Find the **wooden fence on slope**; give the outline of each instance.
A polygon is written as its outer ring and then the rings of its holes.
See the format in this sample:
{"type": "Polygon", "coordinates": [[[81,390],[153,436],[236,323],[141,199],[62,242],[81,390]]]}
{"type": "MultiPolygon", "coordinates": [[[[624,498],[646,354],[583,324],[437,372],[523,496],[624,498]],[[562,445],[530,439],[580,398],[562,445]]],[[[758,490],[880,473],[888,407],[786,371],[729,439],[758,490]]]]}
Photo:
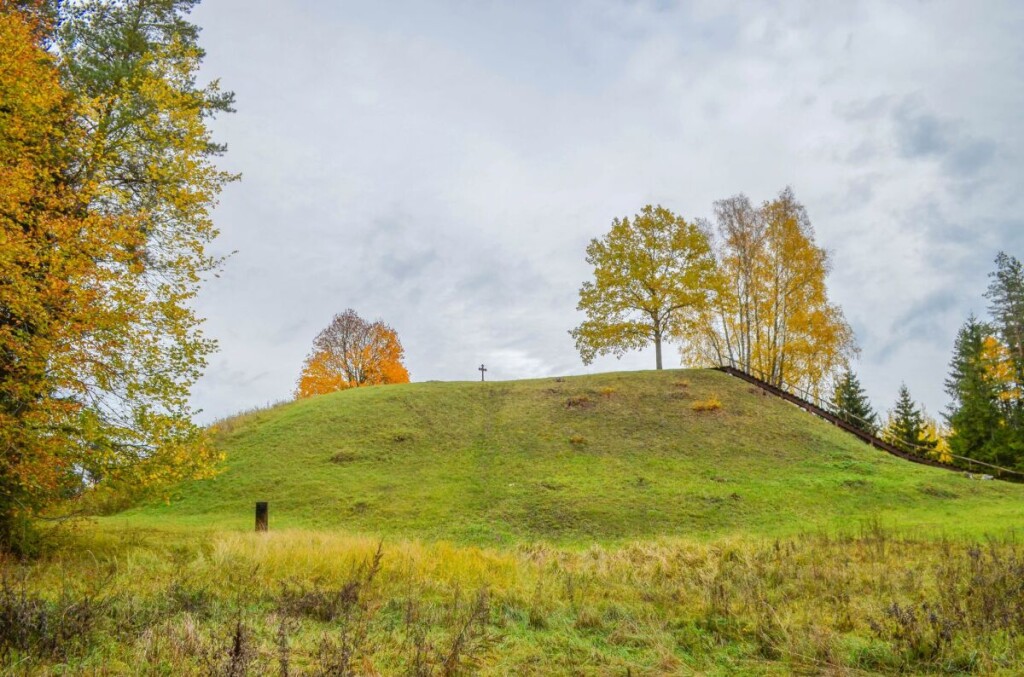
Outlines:
{"type": "Polygon", "coordinates": [[[911,462],[957,472],[973,471],[975,466],[996,478],[1016,482],[1024,482],[1024,473],[984,462],[950,454],[955,459],[967,466],[961,467],[941,462],[933,458],[909,452],[866,431],[862,428],[841,418],[821,404],[816,404],[810,401],[810,394],[793,387],[779,387],[732,364],[718,366],[716,369],[754,385],[768,393],[783,399],[814,415],[827,421],[878,449],[911,462]]]}

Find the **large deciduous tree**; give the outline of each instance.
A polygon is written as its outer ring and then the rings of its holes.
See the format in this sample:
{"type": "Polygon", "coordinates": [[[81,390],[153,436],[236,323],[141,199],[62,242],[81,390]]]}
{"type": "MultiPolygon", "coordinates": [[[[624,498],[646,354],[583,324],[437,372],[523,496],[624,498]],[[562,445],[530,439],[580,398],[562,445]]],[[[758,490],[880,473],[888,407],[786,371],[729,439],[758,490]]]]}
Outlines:
{"type": "Polygon", "coordinates": [[[231,96],[195,83],[203,52],[196,45],[197,29],[183,18],[196,2],[169,0],[97,1],[45,4],[0,0],[0,335],[0,547],[10,547],[13,522],[93,485],[145,489],[204,472],[217,457],[191,419],[187,396],[215,345],[203,336],[190,303],[203,276],[220,265],[205,249],[216,234],[208,213],[224,183],[234,178],[214,167],[213,158],[224,150],[211,140],[206,120],[216,112],[228,110],[231,96]]]}
{"type": "Polygon", "coordinates": [[[579,293],[578,310],[585,312],[588,319],[570,332],[584,362],[588,364],[598,355],[612,354],[619,357],[629,350],[642,348],[654,343],[657,369],[662,369],[662,343],[682,333],[695,315],[704,310],[718,283],[714,259],[707,235],[696,223],[690,222],[662,207],[648,205],[632,218],[614,219],[609,232],[601,239],[593,239],[587,248],[587,262],[594,267],[594,279],[583,284],[579,293]]]}
{"type": "Polygon", "coordinates": [[[684,355],[699,363],[720,364],[729,362],[774,384],[802,387],[817,395],[844,370],[857,350],[853,333],[840,308],[828,299],[826,279],[830,269],[829,253],[815,244],[813,229],[806,211],[788,187],[774,199],[755,208],[743,194],[715,203],[718,266],[725,285],[685,337],[684,355]]]}
{"type": "Polygon", "coordinates": [[[315,339],[312,351],[305,361],[297,386],[296,397],[301,398],[362,386],[409,383],[409,374],[402,362],[404,351],[394,329],[380,321],[370,323],[358,316],[354,310],[350,309],[335,316],[332,321],[315,339]]]}

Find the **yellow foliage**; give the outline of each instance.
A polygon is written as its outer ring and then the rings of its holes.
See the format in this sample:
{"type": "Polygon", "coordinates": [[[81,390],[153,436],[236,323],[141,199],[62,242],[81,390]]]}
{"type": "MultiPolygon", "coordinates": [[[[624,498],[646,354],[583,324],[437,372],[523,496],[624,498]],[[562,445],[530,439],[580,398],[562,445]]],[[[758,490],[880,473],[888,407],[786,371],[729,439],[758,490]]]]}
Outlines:
{"type": "Polygon", "coordinates": [[[627,351],[654,343],[657,369],[662,369],[662,342],[682,332],[694,314],[706,307],[710,295],[717,284],[715,264],[707,234],[695,223],[690,222],[662,207],[648,205],[632,218],[614,219],[610,230],[602,239],[592,239],[587,248],[587,262],[594,267],[594,280],[582,284],[577,309],[586,313],[588,319],[570,332],[585,364],[589,364],[599,355],[611,354],[620,357],[627,351]]]}
{"type": "Polygon", "coordinates": [[[1021,384],[1016,382],[1015,373],[1015,365],[1009,350],[999,339],[993,336],[986,336],[982,343],[981,359],[983,363],[985,374],[989,381],[996,385],[999,399],[1004,402],[1016,402],[1021,400],[1022,394],[1021,384]]]}
{"type": "Polygon", "coordinates": [[[952,464],[954,459],[948,443],[948,439],[950,432],[942,427],[935,419],[925,416],[923,421],[922,434],[922,440],[929,446],[934,445],[929,454],[936,460],[943,463],[952,464]]]}
{"type": "Polygon", "coordinates": [[[718,255],[720,290],[685,333],[683,355],[696,363],[719,365],[734,360],[737,366],[774,384],[804,387],[817,395],[856,351],[853,333],[840,308],[827,299],[826,279],[830,266],[827,252],[814,243],[812,226],[804,208],[787,188],[775,199],[755,208],[742,194],[715,204],[720,240],[718,255]]]}
{"type": "Polygon", "coordinates": [[[718,410],[723,406],[717,395],[712,395],[706,399],[693,402],[691,406],[691,409],[696,412],[709,412],[718,410]]]}
{"type": "MultiPolygon", "coordinates": [[[[200,321],[189,307],[201,274],[217,266],[203,248],[215,234],[207,211],[226,178],[207,160],[214,148],[204,121],[212,114],[203,91],[194,88],[195,46],[163,45],[144,58],[140,53],[153,46],[145,34],[115,55],[94,55],[89,69],[58,69],[76,59],[74,40],[49,53],[42,45],[54,37],[38,3],[1,2],[0,7],[0,486],[0,548],[7,546],[9,522],[15,513],[34,513],[67,496],[79,496],[102,481],[105,491],[117,486],[137,491],[207,473],[218,457],[189,416],[188,393],[214,346],[198,329],[200,321]],[[132,77],[110,77],[110,71],[143,61],[148,68],[134,68],[132,77]],[[179,73],[172,83],[163,70],[173,62],[179,73]],[[85,87],[76,78],[96,78],[85,87]]],[[[66,17],[62,26],[82,29],[96,14],[87,8],[66,17]]],[[[90,28],[108,38],[116,30],[120,8],[90,28]]]]}

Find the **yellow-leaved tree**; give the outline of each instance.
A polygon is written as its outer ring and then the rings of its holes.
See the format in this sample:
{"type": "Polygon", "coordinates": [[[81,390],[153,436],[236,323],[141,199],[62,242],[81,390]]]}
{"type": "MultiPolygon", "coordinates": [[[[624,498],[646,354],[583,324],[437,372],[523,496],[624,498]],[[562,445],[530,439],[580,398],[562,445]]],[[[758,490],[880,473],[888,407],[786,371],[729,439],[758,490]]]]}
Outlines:
{"type": "Polygon", "coordinates": [[[714,365],[730,363],[775,385],[788,385],[804,388],[819,397],[844,369],[857,350],[853,333],[840,308],[828,299],[826,280],[830,266],[827,252],[815,244],[813,230],[806,211],[788,187],[772,200],[755,208],[743,194],[715,203],[717,263],[722,284],[709,303],[701,309],[698,321],[688,324],[682,334],[684,358],[699,364],[714,365]]]}
{"type": "Polygon", "coordinates": [[[592,240],[587,248],[587,262],[593,266],[593,280],[585,282],[580,289],[577,309],[586,313],[587,319],[570,333],[584,362],[589,364],[599,355],[611,354],[620,357],[627,351],[655,345],[656,369],[662,369],[662,342],[690,331],[693,318],[706,311],[709,301],[718,285],[715,262],[706,233],[697,225],[660,206],[648,205],[632,218],[614,219],[610,230],[603,238],[592,240]]]}
{"type": "Polygon", "coordinates": [[[0,481],[0,549],[16,548],[17,524],[65,499],[81,496],[100,486],[137,492],[206,472],[218,456],[191,419],[188,395],[215,344],[203,336],[191,303],[202,277],[220,264],[205,249],[216,233],[208,214],[223,184],[234,177],[218,170],[211,159],[224,150],[211,140],[206,120],[217,112],[230,110],[231,96],[195,83],[202,55],[196,43],[197,28],[184,19],[194,0],[135,0],[58,3],[0,0],[0,481]]]}

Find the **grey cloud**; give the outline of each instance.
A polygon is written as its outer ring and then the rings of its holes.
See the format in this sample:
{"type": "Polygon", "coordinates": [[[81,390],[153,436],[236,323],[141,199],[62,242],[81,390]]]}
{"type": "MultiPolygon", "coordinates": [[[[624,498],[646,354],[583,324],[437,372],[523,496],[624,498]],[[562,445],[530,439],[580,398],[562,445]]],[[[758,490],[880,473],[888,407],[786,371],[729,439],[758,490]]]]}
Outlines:
{"type": "Polygon", "coordinates": [[[739,2],[650,3],[646,2],[368,3],[283,0],[207,0],[195,13],[207,51],[206,70],[238,93],[238,113],[216,121],[216,137],[230,143],[225,168],[245,173],[244,181],[228,188],[214,217],[223,234],[217,248],[240,251],[204,289],[196,305],[222,347],[192,398],[210,417],[288,397],[309,344],[334,313],[349,307],[397,327],[415,380],[476,378],[475,366],[486,360],[495,378],[652,367],[650,351],[582,366],[566,331],[579,322],[575,292],[589,273],[583,247],[617,218],[657,201],[690,217],[710,216],[712,201],[743,191],[759,202],[789,183],[810,211],[820,244],[836,252],[831,291],[859,332],[864,351],[859,368],[871,392],[892,394],[901,379],[935,411],[943,406],[942,376],[955,329],[977,302],[996,249],[1024,254],[1024,163],[1017,111],[1024,109],[1020,10],[1011,2],[991,2],[983,15],[965,24],[958,3],[804,3],[761,7],[739,2]],[[946,50],[955,35],[959,50],[946,50]]]}
{"type": "Polygon", "coordinates": [[[947,165],[951,171],[957,174],[970,176],[976,174],[991,162],[995,156],[996,146],[994,141],[987,139],[963,139],[948,156],[947,165]]]}
{"type": "Polygon", "coordinates": [[[921,106],[906,100],[892,112],[897,146],[903,156],[909,158],[939,157],[948,172],[959,177],[971,177],[985,168],[994,158],[996,146],[991,139],[975,137],[965,130],[963,124],[922,110],[921,106]]]}
{"type": "Polygon", "coordinates": [[[909,341],[927,341],[932,337],[940,334],[945,330],[944,315],[957,307],[959,298],[947,288],[933,292],[917,302],[895,321],[895,331],[880,351],[881,358],[886,359],[892,352],[894,348],[909,341]]]}
{"type": "Polygon", "coordinates": [[[873,121],[888,115],[892,105],[892,97],[888,95],[880,95],[866,99],[858,98],[847,101],[839,101],[834,103],[832,107],[837,116],[848,121],[873,121]]]}
{"type": "Polygon", "coordinates": [[[912,105],[904,104],[897,108],[893,115],[896,128],[896,138],[898,146],[903,155],[910,158],[944,154],[950,150],[952,144],[951,137],[955,135],[952,122],[939,120],[936,116],[918,111],[912,105]]]}

